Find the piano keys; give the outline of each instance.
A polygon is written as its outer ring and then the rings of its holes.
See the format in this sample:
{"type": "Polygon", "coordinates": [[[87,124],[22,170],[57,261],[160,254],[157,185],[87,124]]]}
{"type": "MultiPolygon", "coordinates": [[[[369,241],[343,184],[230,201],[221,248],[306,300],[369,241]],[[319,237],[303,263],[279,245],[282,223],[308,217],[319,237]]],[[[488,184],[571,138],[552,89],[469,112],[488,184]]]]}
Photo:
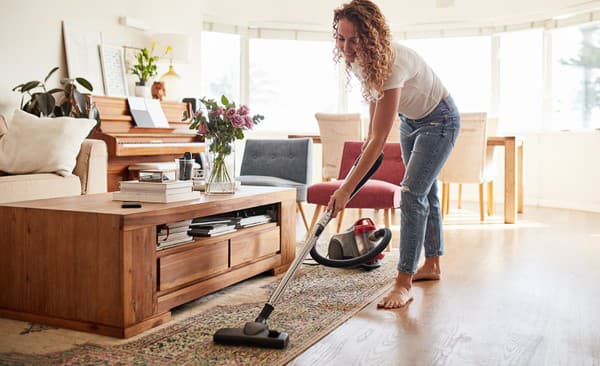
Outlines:
{"type": "Polygon", "coordinates": [[[169,128],[144,128],[136,126],[130,113],[126,98],[99,96],[94,96],[93,99],[100,114],[100,125],[91,133],[90,138],[100,139],[106,142],[108,150],[108,191],[114,191],[119,190],[119,181],[131,179],[128,168],[131,165],[150,162],[170,162],[181,157],[188,151],[194,154],[204,151],[204,143],[194,130],[188,130],[188,121],[183,121],[184,112],[191,113],[190,105],[186,103],[171,102],[163,101],[161,105],[169,123],[169,128]]]}

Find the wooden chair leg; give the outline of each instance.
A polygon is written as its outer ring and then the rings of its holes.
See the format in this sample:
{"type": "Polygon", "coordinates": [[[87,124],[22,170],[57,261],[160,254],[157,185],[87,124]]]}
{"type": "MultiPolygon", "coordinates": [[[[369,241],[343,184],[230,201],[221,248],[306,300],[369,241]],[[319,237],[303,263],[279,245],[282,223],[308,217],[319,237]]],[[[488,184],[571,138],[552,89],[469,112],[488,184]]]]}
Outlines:
{"type": "Polygon", "coordinates": [[[342,225],[345,211],[345,209],[339,212],[337,216],[337,231],[335,232],[339,233],[341,230],[342,225]]]}
{"type": "Polygon", "coordinates": [[[441,196],[440,200],[441,206],[441,213],[442,219],[444,218],[445,214],[445,206],[446,192],[446,188],[445,183],[442,183],[441,192],[441,196]]]}
{"type": "Polygon", "coordinates": [[[449,193],[450,195],[449,183],[443,183],[442,186],[442,210],[441,208],[442,217],[443,219],[449,210],[449,193]]]}
{"type": "Polygon", "coordinates": [[[361,218],[362,218],[362,208],[358,208],[358,217],[361,218]]]}
{"type": "MultiPolygon", "coordinates": [[[[389,208],[385,209],[384,210],[384,224],[386,228],[390,228],[391,226],[390,217],[390,213],[391,209],[389,208]]],[[[392,242],[390,241],[386,248],[386,251],[391,251],[392,249],[392,242]]]]}
{"type": "Polygon", "coordinates": [[[494,191],[494,186],[493,181],[489,181],[488,184],[488,215],[490,216],[494,215],[495,208],[494,191]]]}
{"type": "Polygon", "coordinates": [[[450,202],[450,183],[446,183],[446,206],[445,204],[446,210],[446,216],[449,212],[450,202]]]}
{"type": "Polygon", "coordinates": [[[302,203],[299,201],[297,201],[297,210],[300,214],[306,230],[308,233],[309,229],[309,228],[304,210],[303,209],[302,203]]]}
{"type": "Polygon", "coordinates": [[[485,184],[481,183],[479,185],[479,201],[480,217],[480,221],[482,221],[483,222],[485,218],[484,213],[484,185],[485,184]]]}
{"type": "Polygon", "coordinates": [[[457,208],[460,209],[462,208],[462,184],[458,184],[458,201],[457,208]]]}

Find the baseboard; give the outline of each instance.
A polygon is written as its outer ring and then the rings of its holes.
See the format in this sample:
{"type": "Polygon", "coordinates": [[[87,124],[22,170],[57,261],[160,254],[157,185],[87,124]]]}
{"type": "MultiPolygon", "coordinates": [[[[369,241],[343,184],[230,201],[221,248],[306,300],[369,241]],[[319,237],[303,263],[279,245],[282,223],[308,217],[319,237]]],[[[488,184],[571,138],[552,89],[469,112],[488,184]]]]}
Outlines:
{"type": "Polygon", "coordinates": [[[539,200],[537,206],[541,207],[554,208],[566,209],[582,211],[600,213],[600,204],[573,202],[569,202],[558,200],[539,200]]]}

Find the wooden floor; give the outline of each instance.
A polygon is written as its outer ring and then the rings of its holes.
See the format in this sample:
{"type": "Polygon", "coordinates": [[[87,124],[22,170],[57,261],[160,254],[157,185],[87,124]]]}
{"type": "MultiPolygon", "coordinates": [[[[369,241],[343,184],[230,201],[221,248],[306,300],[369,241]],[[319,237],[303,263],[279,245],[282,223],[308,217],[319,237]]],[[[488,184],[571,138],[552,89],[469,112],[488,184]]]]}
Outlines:
{"type": "MultiPolygon", "coordinates": [[[[524,365],[600,365],[600,214],[556,209],[527,207],[516,225],[502,225],[502,207],[497,208],[498,215],[485,224],[479,224],[477,208],[473,206],[461,211],[451,211],[445,222],[446,253],[442,260],[442,281],[414,284],[415,299],[407,308],[396,310],[377,310],[374,302],[290,363],[294,366],[317,365],[524,365]]],[[[398,250],[399,212],[394,219],[394,250],[398,250]]],[[[356,217],[347,212],[346,226],[356,217]]],[[[363,216],[373,215],[373,211],[364,211],[363,216]]],[[[298,233],[304,233],[304,229],[299,226],[298,233]]],[[[327,230],[335,226],[332,221],[327,230]]]]}

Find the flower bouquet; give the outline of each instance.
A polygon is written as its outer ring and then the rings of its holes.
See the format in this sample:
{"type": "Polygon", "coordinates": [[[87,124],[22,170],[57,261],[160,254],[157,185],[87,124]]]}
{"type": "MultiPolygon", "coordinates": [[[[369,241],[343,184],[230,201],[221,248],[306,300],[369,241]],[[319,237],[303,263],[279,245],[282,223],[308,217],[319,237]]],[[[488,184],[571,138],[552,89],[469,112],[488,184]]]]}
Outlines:
{"type": "Polygon", "coordinates": [[[189,128],[197,130],[199,135],[203,136],[208,150],[210,169],[206,184],[206,193],[233,193],[235,189],[233,155],[233,144],[235,140],[244,138],[244,131],[251,129],[265,118],[260,114],[250,115],[248,106],[242,105],[236,108],[236,104],[223,95],[220,100],[221,104],[212,99],[202,98],[200,106],[206,108],[201,108],[192,116],[189,128]]]}

